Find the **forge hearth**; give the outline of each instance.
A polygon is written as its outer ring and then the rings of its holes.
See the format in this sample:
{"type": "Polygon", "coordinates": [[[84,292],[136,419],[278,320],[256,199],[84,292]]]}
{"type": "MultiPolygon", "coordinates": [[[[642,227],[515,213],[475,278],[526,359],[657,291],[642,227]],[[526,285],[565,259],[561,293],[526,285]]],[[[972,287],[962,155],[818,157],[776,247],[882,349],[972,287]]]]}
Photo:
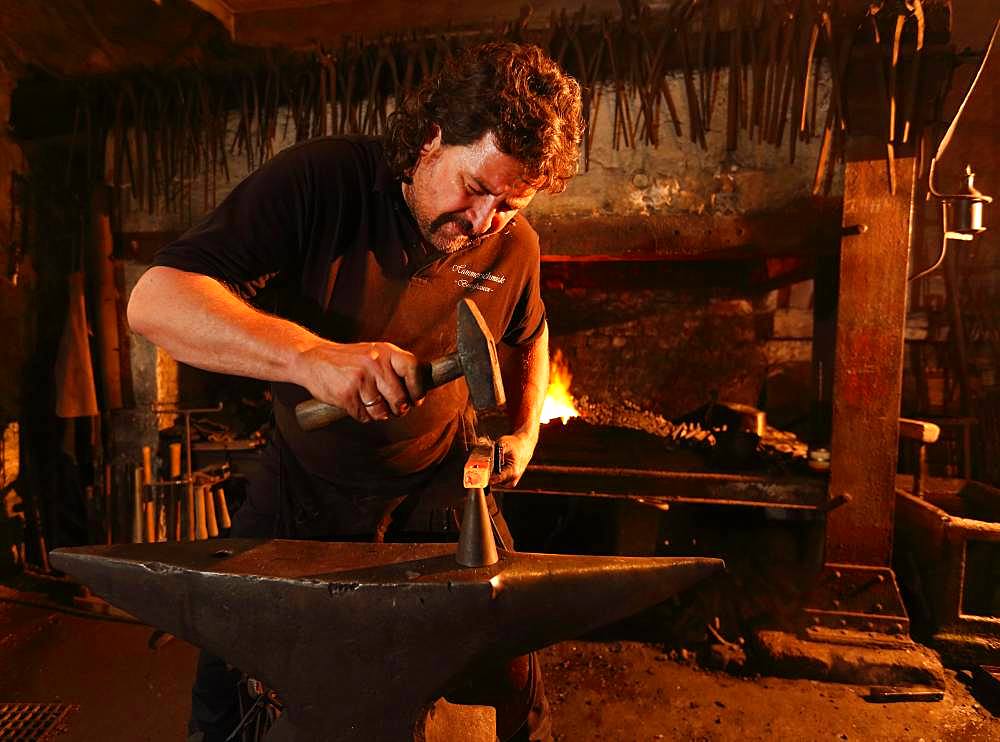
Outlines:
{"type": "MultiPolygon", "coordinates": [[[[827,477],[809,471],[800,457],[772,458],[765,451],[756,456],[749,466],[721,468],[713,436],[678,440],[668,434],[683,425],[662,420],[660,434],[616,425],[596,424],[579,416],[566,423],[554,421],[542,426],[535,455],[515,493],[629,499],[656,506],[677,502],[724,504],[815,510],[823,508],[827,500],[827,477]]],[[[652,426],[657,416],[637,413],[632,417],[640,417],[652,426]]]]}

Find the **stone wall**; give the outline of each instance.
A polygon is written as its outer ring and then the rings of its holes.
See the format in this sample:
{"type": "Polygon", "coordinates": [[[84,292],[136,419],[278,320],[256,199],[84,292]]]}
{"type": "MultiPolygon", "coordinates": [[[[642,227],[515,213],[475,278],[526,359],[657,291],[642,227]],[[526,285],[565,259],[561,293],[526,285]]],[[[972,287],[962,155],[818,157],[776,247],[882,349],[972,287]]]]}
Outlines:
{"type": "MultiPolygon", "coordinates": [[[[611,408],[620,405],[651,410],[667,417],[679,416],[708,401],[713,394],[729,401],[756,404],[767,374],[767,360],[758,330],[766,307],[755,297],[740,296],[706,283],[701,289],[689,290],[668,285],[650,288],[629,288],[617,285],[608,289],[567,285],[543,290],[552,332],[551,347],[561,350],[573,376],[572,393],[611,408]]],[[[669,263],[652,267],[659,271],[670,271],[669,263]]]]}
{"type": "MultiPolygon", "coordinates": [[[[661,117],[661,143],[657,146],[645,145],[634,148],[613,148],[611,135],[614,98],[609,92],[602,96],[588,168],[575,178],[564,193],[553,196],[540,193],[530,208],[529,216],[614,214],[640,217],[652,214],[686,213],[713,216],[775,210],[810,193],[818,156],[819,139],[813,135],[810,142],[798,142],[795,160],[790,162],[787,139],[782,147],[750,141],[741,129],[737,150],[727,152],[724,131],[727,90],[726,75],[720,75],[717,101],[704,149],[687,137],[687,109],[681,76],[668,76],[684,135],[676,136],[665,111],[661,117]]],[[[822,122],[829,101],[830,87],[826,66],[820,66],[818,86],[818,117],[822,122]]],[[[842,184],[839,180],[833,185],[833,195],[839,194],[842,184]]]]}
{"type": "MultiPolygon", "coordinates": [[[[802,282],[785,289],[765,292],[738,291],[711,285],[710,267],[694,280],[702,284],[697,289],[670,287],[607,290],[576,287],[543,290],[552,329],[551,347],[562,350],[573,376],[573,392],[606,405],[641,406],[669,418],[686,413],[713,398],[767,407],[783,425],[798,421],[809,410],[812,331],[812,281],[802,282]]],[[[681,272],[678,282],[691,277],[691,269],[664,263],[655,270],[681,272]]]]}

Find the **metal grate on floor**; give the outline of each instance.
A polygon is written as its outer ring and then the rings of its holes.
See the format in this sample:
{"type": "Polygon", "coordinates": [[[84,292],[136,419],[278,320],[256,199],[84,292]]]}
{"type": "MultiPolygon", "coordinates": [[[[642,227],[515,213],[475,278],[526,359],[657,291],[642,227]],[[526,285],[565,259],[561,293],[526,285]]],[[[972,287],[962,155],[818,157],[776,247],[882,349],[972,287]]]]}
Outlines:
{"type": "Polygon", "coordinates": [[[8,703],[0,702],[0,738],[3,742],[12,741],[34,741],[51,739],[54,734],[58,733],[68,716],[80,707],[74,705],[50,703],[8,703]]]}

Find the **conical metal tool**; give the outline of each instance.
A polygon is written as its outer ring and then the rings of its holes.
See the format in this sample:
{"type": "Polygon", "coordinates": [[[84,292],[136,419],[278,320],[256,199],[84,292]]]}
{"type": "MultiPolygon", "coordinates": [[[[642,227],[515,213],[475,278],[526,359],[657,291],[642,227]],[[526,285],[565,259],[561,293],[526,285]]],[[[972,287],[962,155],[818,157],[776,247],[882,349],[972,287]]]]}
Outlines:
{"type": "Polygon", "coordinates": [[[474,488],[468,490],[456,556],[457,563],[467,567],[481,567],[496,564],[499,559],[490,516],[483,488],[474,488]]]}
{"type": "Polygon", "coordinates": [[[374,544],[222,539],[194,542],[82,547],[52,551],[52,564],[81,581],[116,606],[146,622],[216,654],[278,691],[287,709],[268,736],[268,741],[398,742],[412,738],[413,726],[458,675],[481,662],[515,656],[586,632],[660,602],[724,567],[720,559],[587,557],[500,552],[496,565],[468,569],[455,564],[455,544],[374,544]]]}
{"type": "Polygon", "coordinates": [[[481,444],[474,446],[469,455],[463,469],[463,484],[467,492],[455,561],[466,567],[480,567],[495,564],[499,559],[493,532],[493,523],[489,512],[484,489],[488,485],[491,474],[494,468],[494,444],[486,439],[481,444]]]}

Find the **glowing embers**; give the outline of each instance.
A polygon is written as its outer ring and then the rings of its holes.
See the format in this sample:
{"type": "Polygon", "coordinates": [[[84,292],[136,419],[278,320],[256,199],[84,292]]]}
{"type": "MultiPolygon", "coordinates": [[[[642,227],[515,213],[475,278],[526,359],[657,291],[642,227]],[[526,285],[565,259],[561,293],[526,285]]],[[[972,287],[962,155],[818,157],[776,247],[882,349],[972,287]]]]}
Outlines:
{"type": "Polygon", "coordinates": [[[557,418],[561,419],[564,424],[571,418],[581,415],[575,405],[575,401],[569,390],[572,377],[568,365],[563,356],[561,351],[557,349],[551,359],[549,384],[541,415],[541,422],[545,423],[557,418]]]}

